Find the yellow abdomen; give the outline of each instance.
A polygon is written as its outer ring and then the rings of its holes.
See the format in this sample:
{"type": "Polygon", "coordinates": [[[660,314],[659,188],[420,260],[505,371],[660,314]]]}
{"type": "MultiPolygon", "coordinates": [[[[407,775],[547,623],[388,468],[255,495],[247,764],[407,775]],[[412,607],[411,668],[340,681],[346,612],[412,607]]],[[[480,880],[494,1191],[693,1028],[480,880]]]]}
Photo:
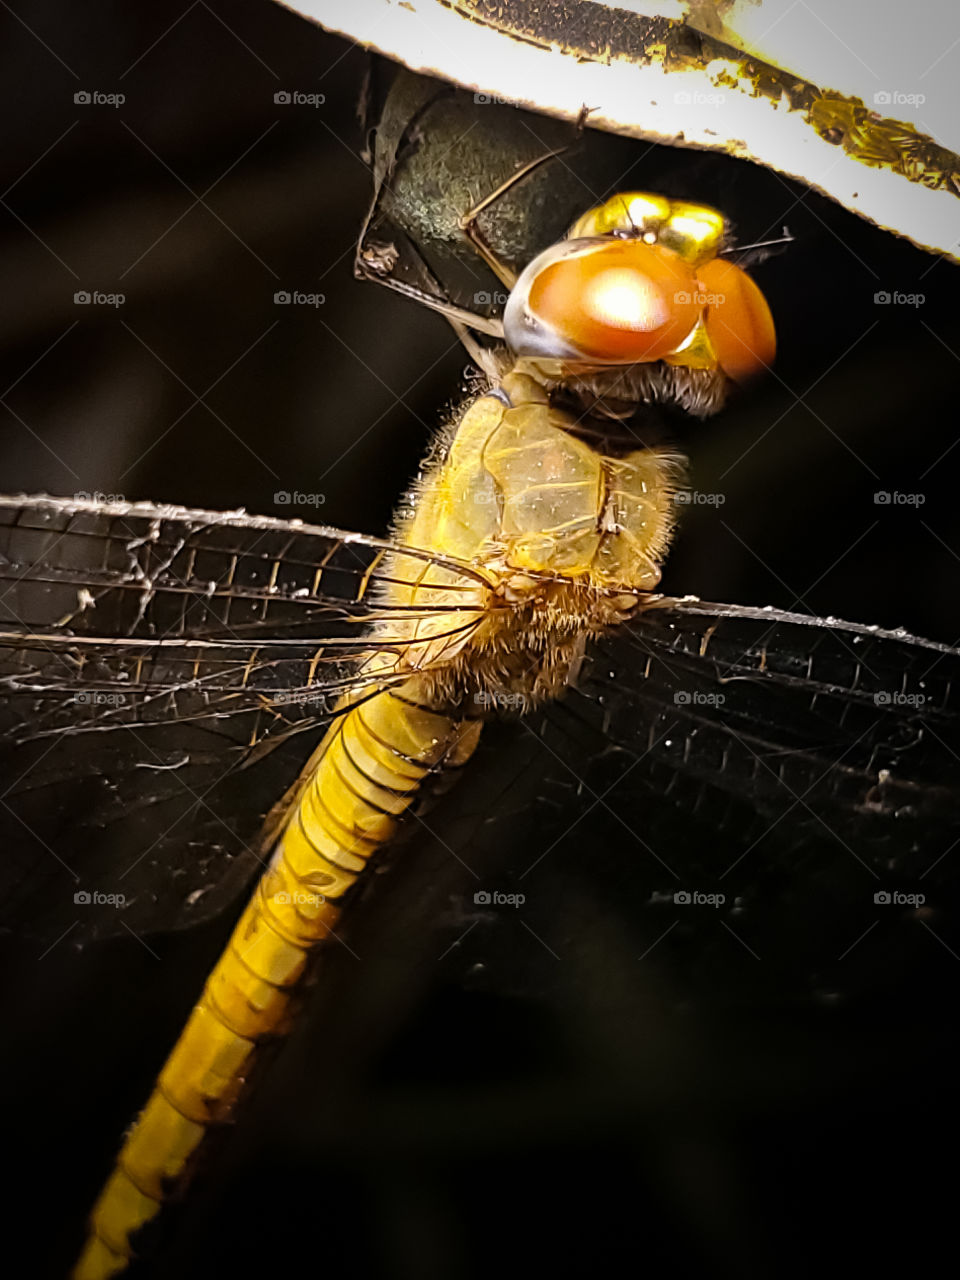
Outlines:
{"type": "Polygon", "coordinates": [[[423,682],[415,676],[396,689],[376,693],[348,711],[331,727],[302,775],[300,790],[270,863],[160,1075],[151,1098],[125,1140],[113,1172],[92,1212],[90,1236],[73,1273],[74,1280],[103,1280],[124,1270],[133,1252],[131,1236],[154,1216],[191,1170],[191,1163],[209,1127],[227,1118],[246,1081],[258,1044],[286,1030],[296,989],[315,953],[330,936],[340,916],[342,900],[373,856],[394,833],[398,821],[430,774],[461,765],[475,749],[481,722],[451,716],[425,706],[423,682]]]}

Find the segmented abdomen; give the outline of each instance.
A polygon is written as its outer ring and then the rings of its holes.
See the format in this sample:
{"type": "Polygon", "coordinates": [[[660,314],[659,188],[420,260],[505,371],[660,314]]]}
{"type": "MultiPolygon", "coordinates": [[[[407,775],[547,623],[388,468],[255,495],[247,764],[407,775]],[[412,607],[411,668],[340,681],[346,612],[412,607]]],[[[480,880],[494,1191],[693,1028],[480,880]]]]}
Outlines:
{"type": "Polygon", "coordinates": [[[481,723],[432,710],[423,681],[414,677],[394,691],[378,692],[342,715],[329,730],[301,776],[299,792],[273,856],[160,1075],[150,1099],[125,1140],[113,1171],[92,1211],[90,1235],[73,1273],[74,1280],[104,1280],[123,1271],[134,1253],[131,1238],[186,1181],[208,1128],[227,1118],[248,1077],[258,1045],[289,1030],[295,995],[314,953],[329,939],[341,912],[342,899],[396,829],[401,814],[412,804],[425,780],[439,770],[456,768],[473,754],[481,723]]]}

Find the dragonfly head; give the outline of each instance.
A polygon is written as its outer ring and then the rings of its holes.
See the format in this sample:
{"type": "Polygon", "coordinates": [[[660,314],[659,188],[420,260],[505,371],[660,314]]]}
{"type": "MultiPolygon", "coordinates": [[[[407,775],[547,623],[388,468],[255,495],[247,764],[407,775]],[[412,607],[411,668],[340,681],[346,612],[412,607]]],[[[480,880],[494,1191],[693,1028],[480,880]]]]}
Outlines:
{"type": "Polygon", "coordinates": [[[722,214],[707,206],[672,200],[646,193],[624,193],[589,211],[571,227],[567,237],[536,257],[524,270],[510,294],[504,316],[505,342],[516,357],[543,364],[553,374],[601,367],[621,367],[661,362],[674,368],[701,370],[741,383],[771,364],[775,351],[775,333],[770,310],[759,288],[742,269],[722,256],[728,229],[722,214]]]}

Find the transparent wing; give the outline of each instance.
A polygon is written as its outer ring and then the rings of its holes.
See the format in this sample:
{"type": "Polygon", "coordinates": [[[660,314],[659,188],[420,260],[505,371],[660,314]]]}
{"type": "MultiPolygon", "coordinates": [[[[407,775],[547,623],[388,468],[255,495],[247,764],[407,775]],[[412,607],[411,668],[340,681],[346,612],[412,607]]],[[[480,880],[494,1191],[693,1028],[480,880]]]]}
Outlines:
{"type": "Polygon", "coordinates": [[[814,837],[844,847],[883,876],[920,877],[933,870],[960,836],[960,650],[896,632],[763,609],[677,600],[649,610],[598,646],[589,663],[579,698],[568,704],[567,715],[599,717],[605,740],[631,767],[631,779],[694,813],[702,813],[715,830],[737,828],[746,846],[777,828],[777,839],[800,844],[814,837]]]}
{"type": "Polygon", "coordinates": [[[379,589],[391,575],[388,541],[293,522],[141,504],[112,505],[41,498],[0,498],[0,748],[4,852],[0,866],[0,923],[50,939],[67,928],[76,940],[124,929],[155,930],[188,924],[216,913],[249,877],[259,854],[257,835],[265,813],[285,792],[341,694],[357,685],[359,663],[378,653],[382,684],[403,677],[401,657],[413,623],[441,609],[452,634],[475,626],[478,576],[460,563],[406,549],[402,562],[422,585],[415,610],[386,606],[379,589]],[[432,604],[429,582],[443,578],[444,604],[432,604]],[[76,893],[91,895],[91,902],[73,902],[76,893]]]}
{"type": "Polygon", "coordinates": [[[793,1025],[797,1050],[775,1049],[770,1063],[809,1053],[808,1036],[817,1033],[829,1076],[858,1043],[865,1061],[899,1043],[937,1022],[955,997],[960,914],[956,867],[960,840],[960,763],[958,748],[960,651],[900,634],[759,609],[675,601],[643,614],[595,646],[568,696],[521,720],[489,727],[463,782],[436,806],[403,853],[403,874],[379,879],[367,889],[372,918],[356,926],[384,944],[394,963],[409,939],[420,940],[457,989],[468,979],[516,1001],[556,998],[561,1025],[592,976],[613,1014],[611,1044],[624,1027],[636,1026],[638,1061],[649,1062],[651,1025],[675,1030],[680,1040],[663,1076],[672,1089],[677,1064],[689,1060],[691,1027],[698,1022],[739,1045],[730,1080],[754,1097],[777,1072],[755,1060],[755,1045],[793,1025]]]}

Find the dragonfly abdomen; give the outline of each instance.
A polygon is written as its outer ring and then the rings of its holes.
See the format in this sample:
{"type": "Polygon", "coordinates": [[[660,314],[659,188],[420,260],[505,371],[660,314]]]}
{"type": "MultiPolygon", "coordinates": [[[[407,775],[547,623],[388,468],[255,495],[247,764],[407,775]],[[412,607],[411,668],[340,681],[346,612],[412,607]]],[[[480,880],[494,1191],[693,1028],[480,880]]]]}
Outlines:
{"type": "Polygon", "coordinates": [[[90,1236],[73,1273],[75,1280],[104,1280],[123,1271],[133,1255],[132,1238],[187,1181],[207,1131],[228,1117],[249,1075],[259,1045],[288,1031],[295,997],[315,953],[332,937],[345,897],[377,852],[394,834],[401,814],[412,805],[427,779],[466,762],[477,744],[481,722],[429,707],[430,690],[422,678],[414,676],[397,689],[378,692],[346,711],[330,728],[305,769],[274,854],[159,1077],[153,1093],[125,1141],[112,1174],[92,1211],[90,1236]]]}

